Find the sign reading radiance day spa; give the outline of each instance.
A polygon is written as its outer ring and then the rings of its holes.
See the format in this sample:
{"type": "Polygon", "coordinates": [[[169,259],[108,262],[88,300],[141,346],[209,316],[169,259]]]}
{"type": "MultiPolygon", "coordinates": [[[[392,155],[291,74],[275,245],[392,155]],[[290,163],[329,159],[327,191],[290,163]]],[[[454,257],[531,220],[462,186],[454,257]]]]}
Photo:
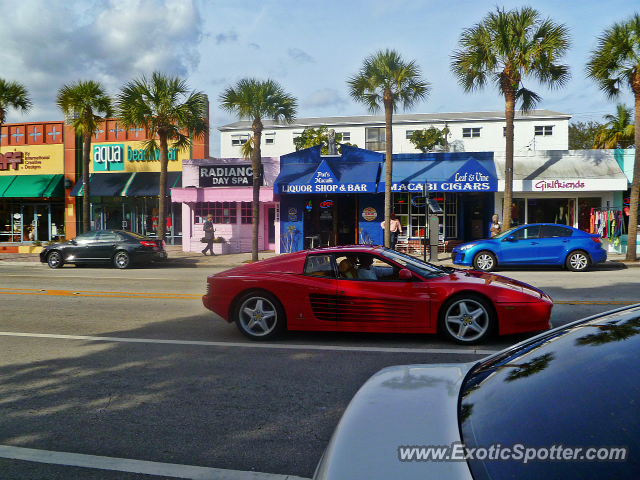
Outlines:
{"type": "Polygon", "coordinates": [[[199,187],[234,186],[253,186],[253,170],[250,164],[225,164],[223,165],[211,165],[199,167],[199,187]]]}

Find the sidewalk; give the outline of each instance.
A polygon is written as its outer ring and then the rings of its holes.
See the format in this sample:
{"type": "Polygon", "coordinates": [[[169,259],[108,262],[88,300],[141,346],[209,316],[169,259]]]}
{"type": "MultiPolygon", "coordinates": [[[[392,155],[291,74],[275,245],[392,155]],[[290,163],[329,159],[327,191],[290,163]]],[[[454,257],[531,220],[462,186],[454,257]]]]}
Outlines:
{"type": "MultiPolygon", "coordinates": [[[[251,261],[251,252],[245,253],[210,256],[205,256],[200,252],[183,252],[181,246],[167,246],[168,260],[157,265],[181,268],[221,268],[225,269],[232,268],[251,261]]],[[[39,253],[10,253],[0,252],[0,265],[37,266],[45,267],[45,264],[40,263],[39,253]]],[[[625,262],[625,255],[609,253],[605,263],[599,265],[600,268],[611,269],[629,268],[640,267],[640,262],[625,262]]],[[[450,253],[439,253],[439,261],[431,263],[443,266],[453,266],[450,253]]],[[[276,256],[275,252],[271,251],[258,252],[260,260],[276,256]]],[[[420,254],[417,259],[423,259],[420,254]]]]}

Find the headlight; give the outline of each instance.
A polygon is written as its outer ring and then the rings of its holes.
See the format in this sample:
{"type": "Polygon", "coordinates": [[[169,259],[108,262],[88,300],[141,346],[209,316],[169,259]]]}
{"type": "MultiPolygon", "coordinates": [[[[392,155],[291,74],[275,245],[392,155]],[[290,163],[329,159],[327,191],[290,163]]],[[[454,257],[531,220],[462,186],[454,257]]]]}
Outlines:
{"type": "Polygon", "coordinates": [[[459,251],[464,251],[469,249],[477,245],[475,244],[466,244],[468,245],[464,245],[458,248],[459,251]]]}

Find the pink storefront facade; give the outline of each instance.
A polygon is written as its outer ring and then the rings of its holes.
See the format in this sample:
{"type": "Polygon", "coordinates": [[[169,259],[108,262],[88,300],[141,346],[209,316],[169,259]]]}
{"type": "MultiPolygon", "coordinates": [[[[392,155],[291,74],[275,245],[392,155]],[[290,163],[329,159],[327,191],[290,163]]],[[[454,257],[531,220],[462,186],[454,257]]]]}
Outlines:
{"type": "MultiPolygon", "coordinates": [[[[182,204],[183,251],[200,251],[205,247],[201,240],[204,235],[203,223],[209,213],[214,216],[215,237],[224,239],[225,243],[214,243],[214,253],[238,253],[251,251],[252,231],[252,210],[253,188],[251,184],[252,171],[250,161],[246,159],[184,159],[182,169],[182,188],[171,188],[171,202],[182,204]]],[[[266,157],[262,159],[263,167],[262,184],[260,188],[260,199],[259,250],[279,250],[279,197],[273,193],[273,183],[279,172],[280,165],[278,157],[266,157]]]]}

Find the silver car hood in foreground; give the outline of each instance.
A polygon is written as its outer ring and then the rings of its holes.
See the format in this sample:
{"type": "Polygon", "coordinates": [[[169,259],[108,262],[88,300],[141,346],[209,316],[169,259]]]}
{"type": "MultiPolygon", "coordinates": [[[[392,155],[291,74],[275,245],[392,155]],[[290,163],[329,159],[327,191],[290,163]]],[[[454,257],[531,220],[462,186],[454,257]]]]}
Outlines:
{"type": "Polygon", "coordinates": [[[464,377],[474,363],[464,364],[414,365],[389,367],[378,372],[365,383],[351,401],[334,432],[314,475],[314,480],[395,479],[426,479],[431,478],[464,480],[472,478],[466,462],[399,461],[398,446],[425,446],[447,445],[461,441],[458,423],[458,398],[464,377]]]}

